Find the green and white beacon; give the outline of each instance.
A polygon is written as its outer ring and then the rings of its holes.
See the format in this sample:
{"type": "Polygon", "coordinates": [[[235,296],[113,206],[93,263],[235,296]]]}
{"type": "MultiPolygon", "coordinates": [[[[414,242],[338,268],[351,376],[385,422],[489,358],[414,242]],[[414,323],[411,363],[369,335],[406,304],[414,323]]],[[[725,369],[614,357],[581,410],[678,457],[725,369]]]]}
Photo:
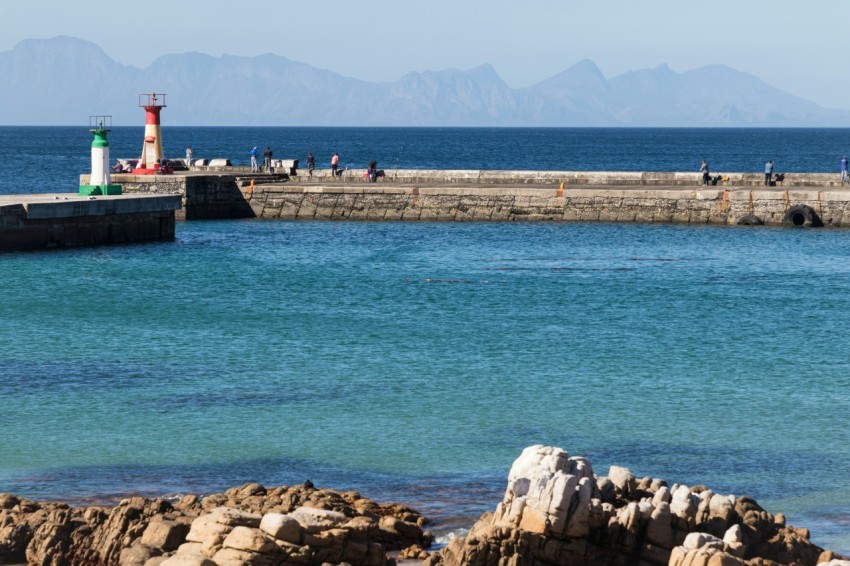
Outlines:
{"type": "Polygon", "coordinates": [[[91,174],[89,184],[79,186],[79,195],[119,195],[123,192],[121,185],[113,185],[111,181],[109,146],[107,135],[112,129],[112,116],[90,116],[89,130],[94,136],[91,148],[91,174]]]}

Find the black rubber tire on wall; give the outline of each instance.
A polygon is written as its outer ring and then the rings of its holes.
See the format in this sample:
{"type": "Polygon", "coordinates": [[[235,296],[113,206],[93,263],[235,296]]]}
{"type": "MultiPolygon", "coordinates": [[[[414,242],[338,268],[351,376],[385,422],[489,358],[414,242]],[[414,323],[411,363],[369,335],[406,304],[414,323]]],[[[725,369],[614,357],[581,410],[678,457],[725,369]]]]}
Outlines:
{"type": "Polygon", "coordinates": [[[764,221],[759,217],[755,215],[751,214],[739,218],[736,224],[739,225],[744,225],[748,226],[755,225],[764,225],[764,221]]]}
{"type": "Polygon", "coordinates": [[[819,227],[823,225],[820,218],[812,207],[805,205],[794,205],[787,210],[783,218],[783,225],[797,227],[819,227]]]}

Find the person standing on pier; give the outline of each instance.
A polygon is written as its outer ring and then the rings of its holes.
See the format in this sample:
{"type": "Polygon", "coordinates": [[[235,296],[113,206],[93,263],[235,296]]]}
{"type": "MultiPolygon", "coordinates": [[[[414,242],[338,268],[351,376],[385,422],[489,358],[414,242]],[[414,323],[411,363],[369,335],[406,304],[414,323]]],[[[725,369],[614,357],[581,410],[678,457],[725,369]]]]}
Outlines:
{"type": "Polygon", "coordinates": [[[186,160],[185,158],[187,168],[191,169],[193,152],[191,146],[187,146],[186,149],[186,160]]]}
{"type": "Polygon", "coordinates": [[[710,178],[709,166],[707,162],[703,159],[701,163],[701,166],[699,170],[702,174],[702,180],[704,186],[708,186],[710,178]]]}
{"type": "Polygon", "coordinates": [[[271,149],[268,145],[265,149],[264,154],[263,170],[267,172],[271,172],[271,161],[273,154],[271,149]]]}
{"type": "Polygon", "coordinates": [[[338,153],[336,152],[335,152],[331,160],[331,164],[332,174],[334,178],[338,175],[339,157],[338,153]]]}
{"type": "Polygon", "coordinates": [[[765,186],[770,186],[774,170],[774,165],[772,160],[768,160],[765,166],[765,186]]]}
{"type": "Polygon", "coordinates": [[[250,151],[251,168],[252,172],[257,172],[259,168],[257,159],[258,155],[258,151],[256,146],[250,151]]]}
{"type": "Polygon", "coordinates": [[[841,184],[845,184],[848,180],[848,156],[843,156],[840,162],[841,184]]]}
{"type": "Polygon", "coordinates": [[[314,169],[315,169],[315,159],[312,153],[313,152],[308,152],[307,158],[306,160],[308,172],[310,177],[312,177],[314,169]]]}

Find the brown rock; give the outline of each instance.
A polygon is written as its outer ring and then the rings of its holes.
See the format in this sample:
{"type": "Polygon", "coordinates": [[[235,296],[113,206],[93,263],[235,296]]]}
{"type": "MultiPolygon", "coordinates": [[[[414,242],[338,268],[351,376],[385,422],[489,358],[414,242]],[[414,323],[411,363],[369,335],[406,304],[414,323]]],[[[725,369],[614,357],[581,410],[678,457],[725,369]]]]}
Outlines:
{"type": "Polygon", "coordinates": [[[0,509],[11,509],[18,505],[20,501],[20,499],[11,494],[5,493],[0,493],[0,509]]]}
{"type": "Polygon", "coordinates": [[[417,523],[404,520],[393,517],[383,517],[379,522],[380,529],[384,531],[389,531],[389,536],[380,536],[381,541],[387,548],[398,549],[411,544],[423,543],[424,538],[424,534],[421,528],[417,523]]]}
{"type": "MultiPolygon", "coordinates": [[[[130,565],[173,563],[201,564],[224,550],[223,557],[239,552],[249,552],[254,563],[266,563],[271,555],[277,563],[312,566],[323,560],[348,562],[362,566],[379,566],[387,562],[385,544],[399,549],[414,543],[426,545],[432,538],[420,529],[425,521],[418,513],[402,505],[382,505],[364,499],[355,492],[342,493],[308,486],[265,488],[258,484],[247,484],[202,498],[187,495],[175,505],[161,499],[150,500],[138,497],[124,499],[114,508],[96,507],[73,509],[63,504],[39,503],[6,495],[0,498],[10,509],[0,508],[0,563],[36,562],[47,566],[130,565]],[[311,548],[269,537],[273,546],[238,542],[236,533],[227,544],[270,551],[265,553],[223,547],[225,540],[237,526],[257,530],[263,516],[257,510],[282,509],[293,512],[301,506],[300,515],[316,529],[314,542],[325,545],[317,557],[311,548]],[[222,502],[230,502],[231,509],[219,509],[222,502]],[[175,549],[172,555],[155,556],[175,549]]],[[[300,544],[300,536],[277,533],[300,544]]],[[[303,529],[297,522],[288,524],[303,529]]]]}
{"type": "Polygon", "coordinates": [[[228,526],[218,522],[216,515],[208,514],[199,517],[194,520],[186,537],[186,541],[202,543],[213,538],[223,540],[226,535],[230,530],[228,526]]]}
{"type": "Polygon", "coordinates": [[[672,516],[668,504],[662,502],[654,509],[647,525],[646,538],[649,543],[656,545],[669,550],[674,547],[674,541],[672,525],[672,516]]]}
{"type": "Polygon", "coordinates": [[[365,539],[353,539],[349,537],[345,541],[343,550],[342,561],[354,564],[361,564],[368,555],[369,549],[369,542],[365,539]]]}
{"type": "Polygon", "coordinates": [[[121,551],[118,563],[122,566],[145,566],[150,559],[161,554],[159,551],[152,548],[141,543],[137,542],[132,546],[121,551]]]}
{"type": "Polygon", "coordinates": [[[213,557],[213,562],[219,566],[270,566],[276,562],[271,556],[263,555],[230,548],[221,548],[213,557]]]}
{"type": "Polygon", "coordinates": [[[178,547],[176,554],[204,554],[204,548],[203,543],[197,542],[185,542],[178,547]]]}
{"type": "Polygon", "coordinates": [[[334,511],[302,506],[291,512],[289,516],[299,522],[302,527],[306,532],[311,533],[317,532],[340,525],[348,520],[344,514],[334,511]]]}
{"type": "Polygon", "coordinates": [[[258,553],[270,553],[276,551],[278,548],[273,541],[260,530],[243,526],[235,526],[223,541],[222,547],[249,552],[258,553]]]}
{"type": "Polygon", "coordinates": [[[61,558],[68,551],[68,542],[71,526],[67,524],[45,522],[40,525],[33,534],[32,541],[26,548],[26,560],[28,564],[50,565],[61,564],[61,558]]]}
{"type": "Polygon", "coordinates": [[[262,517],[259,514],[247,512],[242,510],[228,507],[219,507],[211,510],[210,514],[215,516],[216,521],[221,524],[233,527],[238,526],[244,526],[254,528],[258,528],[262,517]]]}
{"type": "Polygon", "coordinates": [[[176,550],[186,539],[190,527],[186,524],[168,520],[156,520],[150,522],[141,537],[141,543],[150,547],[156,548],[166,551],[176,550]]]}
{"type": "Polygon", "coordinates": [[[399,558],[403,560],[412,559],[419,560],[423,560],[427,559],[430,555],[427,550],[418,545],[412,545],[402,550],[399,554],[399,558]]]}
{"type": "Polygon", "coordinates": [[[303,529],[297,520],[288,515],[279,513],[268,513],[264,515],[260,524],[260,530],[277,539],[296,544],[300,544],[303,529]]]}
{"type": "Polygon", "coordinates": [[[547,529],[547,516],[534,508],[527,507],[523,509],[519,525],[519,528],[525,531],[532,533],[544,534],[547,529]]]}
{"type": "Polygon", "coordinates": [[[164,561],[160,563],[160,566],[218,566],[214,561],[206,557],[200,555],[182,554],[178,553],[164,561]]]}
{"type": "Polygon", "coordinates": [[[240,497],[256,496],[260,495],[264,495],[268,492],[265,487],[257,483],[249,483],[237,488],[237,492],[240,497]]]}

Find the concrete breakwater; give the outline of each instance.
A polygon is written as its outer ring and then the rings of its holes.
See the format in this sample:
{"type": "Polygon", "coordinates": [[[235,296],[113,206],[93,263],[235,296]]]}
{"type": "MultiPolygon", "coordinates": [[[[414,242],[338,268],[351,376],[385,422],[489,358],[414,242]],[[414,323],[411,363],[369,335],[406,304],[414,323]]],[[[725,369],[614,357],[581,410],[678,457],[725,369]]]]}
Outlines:
{"type": "Polygon", "coordinates": [[[84,197],[72,194],[7,195],[0,198],[0,251],[30,250],[140,242],[173,239],[175,230],[175,212],[181,205],[179,197],[172,195],[152,195],[84,197]]]}
{"type": "Polygon", "coordinates": [[[116,175],[126,193],[181,193],[184,206],[177,218],[246,218],[356,220],[543,221],[663,222],[667,223],[800,225],[850,227],[850,190],[840,185],[837,175],[797,173],[788,174],[775,186],[765,186],[762,174],[729,173],[716,185],[703,186],[697,173],[629,172],[467,171],[388,170],[377,183],[367,183],[360,170],[349,170],[334,178],[329,171],[315,171],[313,175],[253,174],[234,168],[217,171],[194,172],[184,175],[158,176],[116,175]]]}

